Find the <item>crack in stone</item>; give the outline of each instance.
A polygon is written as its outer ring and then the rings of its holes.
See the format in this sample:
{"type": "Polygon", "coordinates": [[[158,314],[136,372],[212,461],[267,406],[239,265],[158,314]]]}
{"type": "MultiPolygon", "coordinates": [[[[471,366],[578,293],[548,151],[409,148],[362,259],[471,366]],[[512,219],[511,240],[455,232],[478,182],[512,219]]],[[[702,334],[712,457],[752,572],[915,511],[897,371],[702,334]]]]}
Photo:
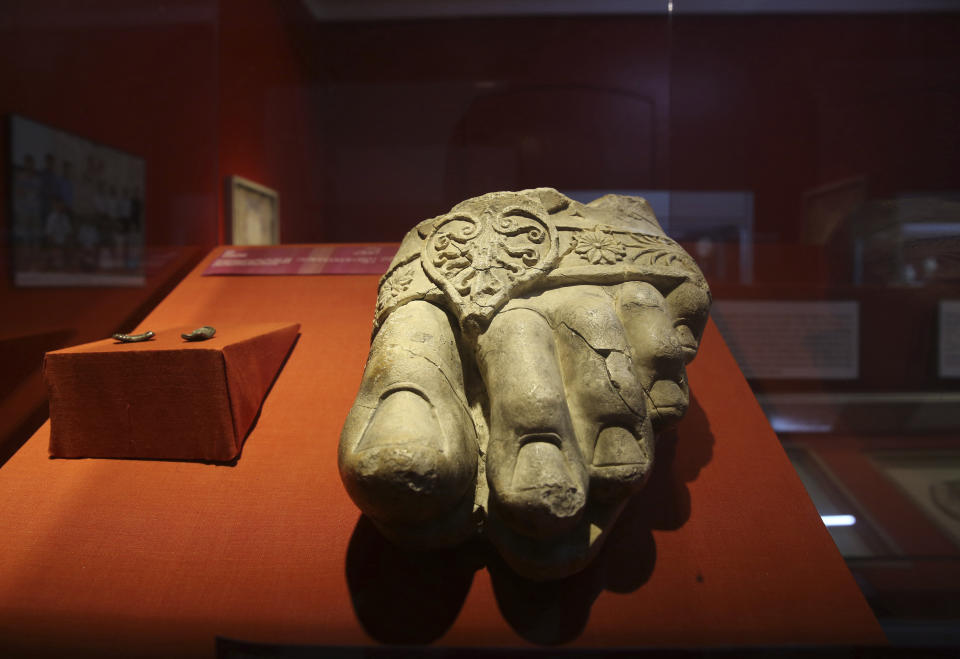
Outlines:
{"type": "Polygon", "coordinates": [[[551,329],[556,330],[555,326],[545,314],[539,310],[531,307],[523,306],[514,306],[514,307],[500,311],[498,315],[503,315],[507,313],[523,310],[532,312],[541,317],[551,329]]]}
{"type": "MultiPolygon", "coordinates": [[[[581,339],[585,345],[597,354],[602,357],[604,365],[607,375],[612,387],[627,409],[636,416],[641,419],[645,417],[645,414],[635,409],[624,397],[620,385],[615,379],[610,371],[609,365],[607,359],[610,353],[618,353],[623,355],[629,360],[631,356],[624,351],[617,349],[609,349],[599,350],[590,344],[584,336],[566,323],[561,321],[560,325],[564,327],[570,332],[581,339]],[[606,357],[601,353],[606,352],[606,357]]],[[[641,383],[637,381],[638,386],[647,394],[648,399],[649,395],[643,387],[641,383]]]]}
{"type": "Polygon", "coordinates": [[[419,252],[408,256],[403,260],[390,267],[389,270],[382,275],[381,279],[385,281],[391,277],[394,272],[402,267],[411,263],[416,260],[420,259],[420,255],[419,252]]]}
{"type": "MultiPolygon", "coordinates": [[[[615,348],[597,349],[579,332],[564,322],[554,323],[548,316],[538,309],[526,306],[518,306],[500,311],[500,315],[523,310],[529,311],[541,317],[553,331],[557,331],[561,325],[581,340],[590,349],[603,359],[605,370],[612,387],[628,410],[640,419],[645,418],[646,414],[637,410],[628,402],[624,398],[619,385],[611,374],[607,360],[610,354],[615,353],[621,354],[633,363],[629,352],[615,348]]],[[[647,389],[637,379],[637,384],[643,392],[653,408],[660,414],[659,410],[653,402],[647,389]]]]}
{"type": "MultiPolygon", "coordinates": [[[[441,366],[425,355],[418,353],[404,346],[395,344],[395,347],[400,349],[416,357],[422,358],[434,366],[444,378],[454,395],[456,399],[469,418],[470,412],[469,407],[464,399],[459,395],[457,386],[450,379],[446,372],[441,366]]],[[[474,423],[474,431],[476,435],[477,430],[474,423]]],[[[470,422],[473,423],[472,417],[470,422]]]]}
{"type": "Polygon", "coordinates": [[[638,384],[643,392],[645,396],[647,401],[656,411],[658,416],[662,418],[663,414],[653,400],[649,390],[645,387],[644,387],[642,383],[638,381],[638,384]]]}
{"type": "MultiPolygon", "coordinates": [[[[561,325],[579,337],[590,349],[599,354],[605,359],[611,353],[618,353],[623,355],[632,362],[631,355],[626,351],[616,348],[596,348],[579,332],[564,321],[560,321],[558,325],[561,325]]],[[[554,327],[555,331],[559,327],[554,327]]]]}

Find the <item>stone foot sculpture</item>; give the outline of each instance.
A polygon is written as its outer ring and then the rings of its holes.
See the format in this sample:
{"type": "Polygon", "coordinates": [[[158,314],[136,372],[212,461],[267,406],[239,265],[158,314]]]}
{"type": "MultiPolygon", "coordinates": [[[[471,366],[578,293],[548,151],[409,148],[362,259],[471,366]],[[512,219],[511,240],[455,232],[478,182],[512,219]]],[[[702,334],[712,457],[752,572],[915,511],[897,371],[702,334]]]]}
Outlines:
{"type": "Polygon", "coordinates": [[[682,418],[690,399],[684,366],[695,356],[711,302],[708,286],[690,256],[664,233],[644,199],[609,195],[583,205],[549,188],[489,194],[462,202],[445,215],[423,222],[408,234],[380,285],[371,350],[358,396],[341,433],[339,470],[350,496],[386,537],[399,545],[417,548],[449,547],[483,531],[513,570],[526,577],[541,580],[560,578],[582,569],[594,557],[627,500],[643,486],[653,465],[657,432],[682,418]]]}

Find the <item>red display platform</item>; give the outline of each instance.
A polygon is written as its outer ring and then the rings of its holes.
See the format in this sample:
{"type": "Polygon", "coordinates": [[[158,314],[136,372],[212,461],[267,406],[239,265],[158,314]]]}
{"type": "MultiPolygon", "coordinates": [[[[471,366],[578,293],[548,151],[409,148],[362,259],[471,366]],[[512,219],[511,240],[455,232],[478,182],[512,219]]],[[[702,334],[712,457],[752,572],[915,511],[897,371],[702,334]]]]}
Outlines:
{"type": "Polygon", "coordinates": [[[195,328],[191,327],[158,330],[151,340],[125,344],[111,338],[46,353],[43,370],[50,401],[50,454],[55,457],[110,457],[226,461],[236,458],[265,396],[297,337],[298,323],[273,323],[254,325],[226,325],[208,340],[190,342],[181,337],[195,328]]]}
{"type": "Polygon", "coordinates": [[[418,559],[392,550],[366,525],[340,484],[335,460],[339,431],[359,384],[367,352],[377,276],[200,277],[220,249],[213,251],[138,328],[298,320],[302,335],[275,384],[245,445],[243,458],[233,465],[137,460],[53,460],[47,457],[49,426],[42,427],[0,471],[0,655],[213,656],[216,636],[270,643],[365,644],[390,641],[493,646],[563,643],[580,646],[707,646],[883,643],[883,635],[718,332],[709,324],[699,356],[688,371],[694,398],[674,441],[662,442],[655,474],[591,569],[562,583],[535,587],[512,578],[482,542],[418,559]]]}

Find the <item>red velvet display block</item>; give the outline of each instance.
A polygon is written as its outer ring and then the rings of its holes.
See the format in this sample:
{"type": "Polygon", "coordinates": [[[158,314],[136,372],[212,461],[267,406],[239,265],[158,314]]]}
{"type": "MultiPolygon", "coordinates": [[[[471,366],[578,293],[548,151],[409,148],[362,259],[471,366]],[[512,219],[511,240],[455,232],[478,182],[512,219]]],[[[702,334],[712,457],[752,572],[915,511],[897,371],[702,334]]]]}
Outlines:
{"type": "Polygon", "coordinates": [[[49,394],[51,426],[49,451],[52,457],[96,457],[226,461],[237,457],[266,394],[298,335],[300,324],[274,323],[218,327],[213,339],[189,343],[180,336],[196,327],[182,327],[158,331],[152,340],[138,343],[123,343],[108,339],[50,352],[45,355],[43,371],[49,394]]]}

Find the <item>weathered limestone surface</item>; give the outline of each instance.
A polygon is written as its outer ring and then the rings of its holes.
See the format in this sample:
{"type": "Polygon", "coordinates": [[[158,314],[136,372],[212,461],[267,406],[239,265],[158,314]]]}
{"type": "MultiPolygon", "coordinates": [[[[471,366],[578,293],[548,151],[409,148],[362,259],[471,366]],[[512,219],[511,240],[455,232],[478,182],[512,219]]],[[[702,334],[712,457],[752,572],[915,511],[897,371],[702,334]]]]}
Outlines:
{"type": "Polygon", "coordinates": [[[609,195],[583,205],[547,187],[517,192],[495,192],[462,202],[446,214],[421,223],[408,234],[379,288],[372,345],[358,396],[342,431],[339,456],[341,477],[351,497],[389,539],[403,546],[429,548],[456,544],[484,532],[513,570],[531,579],[556,579],[583,569],[596,554],[629,497],[643,487],[653,465],[657,432],[682,418],[690,401],[684,366],[695,357],[712,298],[705,280],[688,253],[665,235],[647,203],[641,198],[609,195]]]}

